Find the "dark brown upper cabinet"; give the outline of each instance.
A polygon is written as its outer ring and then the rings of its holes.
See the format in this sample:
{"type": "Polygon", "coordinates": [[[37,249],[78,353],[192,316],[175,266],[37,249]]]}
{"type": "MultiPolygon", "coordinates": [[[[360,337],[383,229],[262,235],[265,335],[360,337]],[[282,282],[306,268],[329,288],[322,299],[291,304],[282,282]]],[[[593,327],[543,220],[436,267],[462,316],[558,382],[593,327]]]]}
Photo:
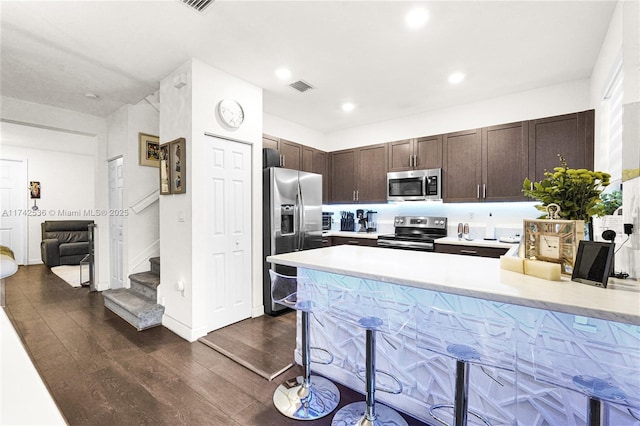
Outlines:
{"type": "Polygon", "coordinates": [[[291,169],[297,170],[301,170],[302,166],[302,156],[303,146],[297,143],[283,139],[280,139],[278,149],[280,153],[281,157],[281,167],[291,169]]]}
{"type": "Polygon", "coordinates": [[[430,169],[442,167],[442,150],[443,142],[442,135],[441,135],[402,140],[388,143],[389,166],[387,171],[392,172],[412,170],[430,169]]]}
{"type": "Polygon", "coordinates": [[[387,170],[385,166],[388,160],[388,144],[378,144],[353,149],[331,152],[331,194],[330,198],[332,203],[363,203],[386,202],[386,176],[387,170]]]}
{"type": "Polygon", "coordinates": [[[276,150],[278,150],[278,148],[279,138],[264,134],[263,134],[262,138],[263,144],[263,148],[268,148],[276,150]]]}
{"type": "Polygon", "coordinates": [[[487,127],[482,129],[482,177],[481,200],[486,201],[526,201],[527,199],[522,192],[522,185],[528,174],[528,122],[518,122],[504,125],[487,127]]]}
{"type": "Polygon", "coordinates": [[[560,165],[558,153],[564,157],[570,168],[582,168],[593,170],[594,164],[594,126],[595,114],[594,110],[580,112],[529,121],[529,161],[530,179],[536,181],[543,179],[545,170],[552,170],[560,165]]]}
{"type": "Polygon", "coordinates": [[[330,182],[328,168],[328,156],[326,152],[307,146],[302,146],[302,171],[320,174],[323,176],[323,202],[328,204],[329,198],[329,192],[330,182]]]}
{"type": "Polygon", "coordinates": [[[476,202],[481,200],[482,160],[481,132],[479,128],[465,131],[446,134],[443,139],[443,169],[442,173],[443,185],[443,198],[445,202],[476,202]]]}

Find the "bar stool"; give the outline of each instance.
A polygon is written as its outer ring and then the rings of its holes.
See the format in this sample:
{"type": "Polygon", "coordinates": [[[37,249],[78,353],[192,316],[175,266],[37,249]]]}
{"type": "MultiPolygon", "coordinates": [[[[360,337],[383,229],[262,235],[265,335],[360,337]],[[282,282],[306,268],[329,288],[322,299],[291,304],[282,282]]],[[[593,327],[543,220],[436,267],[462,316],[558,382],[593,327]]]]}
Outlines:
{"type": "MultiPolygon", "coordinates": [[[[287,381],[277,387],[273,396],[274,405],[279,412],[287,417],[298,420],[314,420],[329,415],[337,406],[341,395],[335,384],[323,377],[311,375],[310,321],[311,313],[328,308],[328,299],[326,293],[322,294],[315,286],[306,279],[286,276],[270,270],[271,292],[274,301],[301,312],[301,351],[303,375],[287,381]]],[[[328,351],[318,348],[312,349],[323,352],[329,357],[324,361],[312,361],[327,364],[332,363],[333,357],[328,351]]]]}
{"type": "Polygon", "coordinates": [[[605,321],[575,317],[581,319],[576,321],[571,329],[563,330],[545,325],[540,326],[532,346],[534,378],[542,382],[584,394],[587,398],[586,425],[591,426],[609,425],[609,402],[624,407],[635,420],[640,421],[639,417],[631,409],[640,410],[640,348],[639,326],[623,325],[630,329],[613,331],[605,321]],[[634,339],[633,343],[624,341],[625,337],[634,339]]]}
{"type": "Polygon", "coordinates": [[[483,366],[514,372],[516,363],[515,325],[506,319],[482,318],[436,308],[419,306],[417,310],[417,347],[426,350],[450,357],[456,360],[455,377],[455,391],[453,404],[441,403],[430,406],[429,413],[435,420],[444,425],[450,424],[435,413],[444,409],[452,410],[452,419],[455,426],[467,425],[469,413],[487,426],[491,426],[489,419],[478,412],[469,409],[469,383],[470,365],[475,364],[479,365],[483,372],[500,385],[499,381],[484,370],[483,366]]]}
{"type": "Polygon", "coordinates": [[[332,420],[332,426],[383,426],[387,425],[404,426],[408,424],[396,410],[381,404],[376,404],[375,397],[376,390],[399,395],[403,389],[402,383],[390,373],[376,369],[376,340],[377,332],[381,332],[384,339],[395,349],[394,344],[384,335],[396,335],[407,329],[407,325],[414,319],[413,306],[395,300],[382,292],[368,290],[357,290],[329,285],[330,307],[328,313],[345,322],[356,326],[365,330],[365,368],[357,371],[358,378],[365,383],[365,401],[354,402],[343,407],[337,411],[332,420]],[[395,386],[376,386],[376,374],[382,375],[394,382],[395,386]]]}

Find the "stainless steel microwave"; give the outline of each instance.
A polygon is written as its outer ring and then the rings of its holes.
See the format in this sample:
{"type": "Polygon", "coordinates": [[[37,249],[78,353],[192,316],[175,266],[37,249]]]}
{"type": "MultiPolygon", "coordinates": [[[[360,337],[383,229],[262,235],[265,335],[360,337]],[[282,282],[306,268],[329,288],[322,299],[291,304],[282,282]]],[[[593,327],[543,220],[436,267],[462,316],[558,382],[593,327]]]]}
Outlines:
{"type": "Polygon", "coordinates": [[[436,200],[441,200],[441,169],[427,169],[425,170],[418,170],[398,172],[391,172],[387,174],[387,201],[413,201],[436,200]]]}

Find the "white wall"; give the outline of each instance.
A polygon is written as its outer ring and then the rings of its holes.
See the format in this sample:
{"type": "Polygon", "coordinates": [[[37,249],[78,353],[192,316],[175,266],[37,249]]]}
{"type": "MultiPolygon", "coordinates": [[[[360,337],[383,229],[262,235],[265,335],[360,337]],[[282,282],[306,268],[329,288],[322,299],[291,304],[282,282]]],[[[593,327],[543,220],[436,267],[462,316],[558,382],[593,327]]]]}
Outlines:
{"type": "Polygon", "coordinates": [[[161,277],[160,296],[166,308],[163,324],[190,342],[206,334],[206,310],[209,305],[203,296],[209,272],[207,255],[202,248],[206,247],[205,235],[201,230],[208,226],[209,216],[205,210],[204,197],[200,195],[206,192],[204,176],[207,165],[203,162],[204,141],[207,133],[247,143],[252,144],[252,251],[252,306],[254,315],[262,315],[262,205],[261,201],[262,183],[262,90],[235,77],[217,70],[198,60],[191,60],[161,81],[160,94],[160,136],[162,141],[186,137],[187,155],[187,181],[186,194],[161,196],[160,203],[161,251],[161,277]],[[219,101],[225,98],[235,98],[244,108],[245,121],[239,129],[231,131],[222,126],[216,119],[215,110],[219,101]],[[184,87],[176,88],[173,80],[182,76],[187,83],[184,87]],[[176,281],[181,281],[185,284],[184,298],[175,286],[176,281]],[[184,222],[179,222],[178,217],[184,217],[184,222]]]}
{"type": "Polygon", "coordinates": [[[409,138],[433,135],[519,121],[582,111],[592,108],[590,101],[589,80],[585,79],[513,94],[464,105],[422,113],[392,120],[338,131],[328,134],[324,149],[330,151],[409,138]]]}
{"type": "MultiPolygon", "coordinates": [[[[94,184],[94,168],[93,153],[95,149],[95,138],[62,132],[8,123],[3,123],[3,134],[11,133],[11,140],[2,136],[2,158],[27,158],[28,181],[39,181],[41,185],[41,198],[35,201],[40,210],[33,211],[34,215],[28,217],[28,241],[27,264],[37,264],[42,263],[40,251],[41,231],[40,224],[45,220],[95,220],[89,212],[94,208],[95,189],[94,184]]],[[[27,194],[28,182],[25,182],[25,197],[27,194]]],[[[29,200],[29,208],[34,205],[34,200],[29,200]]]]}
{"type": "Polygon", "coordinates": [[[633,223],[635,233],[621,246],[626,239],[621,226],[614,230],[619,234],[616,240],[619,250],[616,255],[616,271],[623,271],[635,278],[640,278],[640,196],[640,176],[640,108],[640,2],[619,1],[612,18],[608,30],[593,70],[591,81],[591,102],[596,108],[596,132],[595,167],[606,171],[610,161],[622,161],[623,177],[623,214],[622,223],[633,223]],[[623,88],[624,92],[623,109],[622,159],[610,158],[606,130],[607,110],[603,98],[615,64],[622,55],[623,71],[623,88]]]}
{"type": "Polygon", "coordinates": [[[326,134],[318,131],[276,116],[264,113],[263,116],[263,133],[296,142],[319,149],[324,150],[326,143],[326,134]]]}
{"type": "Polygon", "coordinates": [[[128,287],[128,274],[149,270],[148,258],[159,255],[159,203],[155,202],[137,213],[131,207],[149,194],[158,191],[159,173],[158,168],[139,165],[139,155],[138,134],[143,133],[155,135],[159,135],[159,112],[145,100],[135,105],[125,105],[108,117],[108,146],[107,150],[109,159],[123,157],[123,206],[128,213],[123,222],[124,230],[123,258],[124,262],[123,269],[125,286],[128,287]]]}
{"type": "MultiPolygon", "coordinates": [[[[108,179],[106,142],[107,138],[106,121],[102,118],[67,110],[6,97],[0,97],[0,117],[3,126],[10,123],[31,127],[84,136],[95,139],[92,155],[93,167],[94,205],[90,208],[97,209],[108,209],[108,179]]],[[[105,217],[94,218],[97,225],[96,244],[96,286],[99,291],[108,287],[109,271],[108,223],[105,217]]]]}

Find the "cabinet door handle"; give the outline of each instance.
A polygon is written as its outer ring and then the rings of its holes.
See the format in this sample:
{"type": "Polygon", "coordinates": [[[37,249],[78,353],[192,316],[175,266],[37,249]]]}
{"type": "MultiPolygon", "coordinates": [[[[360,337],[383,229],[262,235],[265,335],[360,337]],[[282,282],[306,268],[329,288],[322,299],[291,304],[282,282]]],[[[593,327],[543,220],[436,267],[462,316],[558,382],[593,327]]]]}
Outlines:
{"type": "Polygon", "coordinates": [[[414,157],[414,161],[413,159],[414,168],[415,167],[419,166],[417,164],[417,154],[416,154],[412,156],[414,157]]]}
{"type": "Polygon", "coordinates": [[[282,167],[286,167],[285,155],[283,153],[282,158],[282,167]]]}
{"type": "Polygon", "coordinates": [[[352,200],[355,201],[356,201],[356,192],[357,191],[353,190],[352,200]]]}
{"type": "Polygon", "coordinates": [[[469,250],[461,249],[460,252],[462,254],[477,254],[477,251],[473,250],[469,250]]]}
{"type": "Polygon", "coordinates": [[[413,159],[412,157],[414,156],[410,155],[409,158],[410,162],[409,160],[409,166],[410,168],[413,167],[412,161],[413,159]]]}
{"type": "Polygon", "coordinates": [[[359,201],[359,190],[356,190],[356,201],[359,201]]]}
{"type": "Polygon", "coordinates": [[[349,245],[359,245],[359,241],[355,240],[348,240],[347,243],[349,245]]]}
{"type": "Polygon", "coordinates": [[[486,184],[483,184],[483,199],[486,199],[486,184]]]}
{"type": "Polygon", "coordinates": [[[480,184],[478,184],[477,187],[477,198],[480,199],[480,184]]]}

